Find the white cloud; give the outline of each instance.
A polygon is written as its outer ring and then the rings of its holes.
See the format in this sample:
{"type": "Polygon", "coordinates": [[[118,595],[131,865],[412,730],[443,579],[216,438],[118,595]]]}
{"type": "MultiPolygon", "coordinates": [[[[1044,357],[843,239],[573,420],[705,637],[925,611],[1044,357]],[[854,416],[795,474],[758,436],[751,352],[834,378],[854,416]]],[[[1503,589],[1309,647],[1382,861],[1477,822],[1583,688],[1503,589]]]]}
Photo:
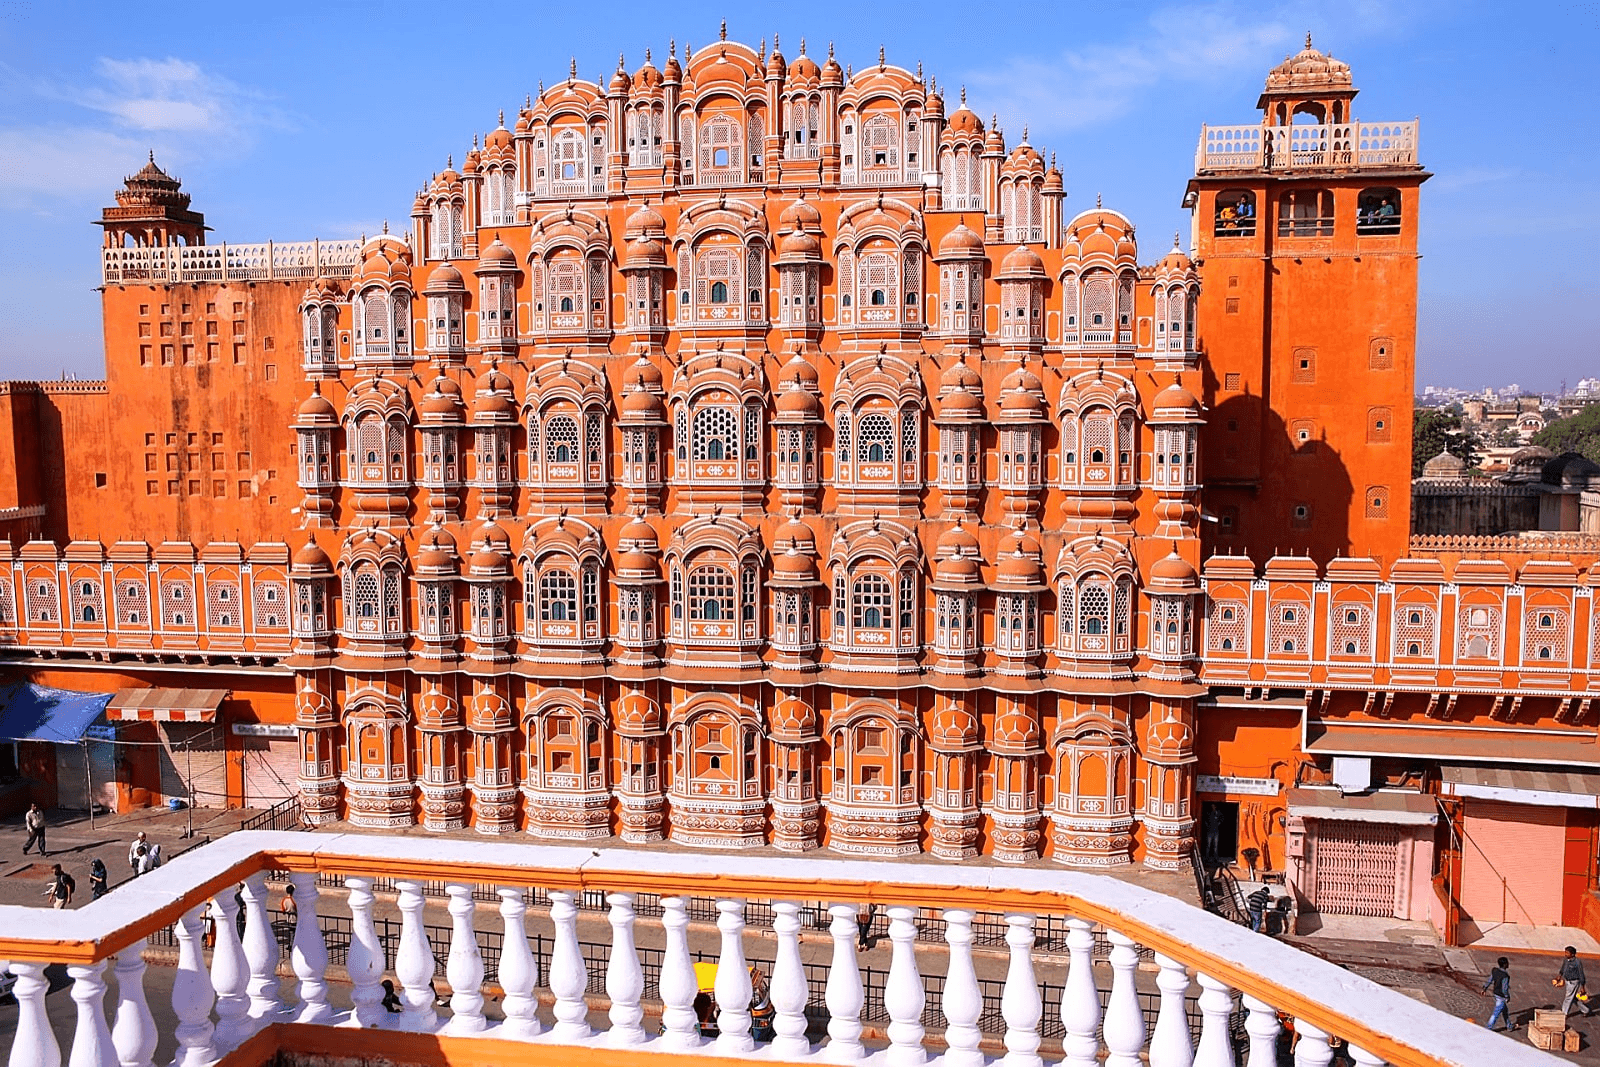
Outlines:
{"type": "Polygon", "coordinates": [[[39,209],[45,202],[63,199],[77,200],[89,195],[102,200],[142,163],[147,147],[146,142],[109,131],[82,127],[33,127],[0,130],[0,209],[39,209]]]}
{"type": "Polygon", "coordinates": [[[1115,119],[1139,106],[1142,93],[1168,82],[1231,82],[1243,70],[1260,70],[1296,43],[1296,33],[1285,21],[1255,17],[1243,20],[1222,6],[1162,9],[1150,14],[1136,41],[1066,51],[1053,61],[1016,58],[999,67],[972,72],[965,77],[975,104],[1000,113],[1003,125],[1022,117],[1041,132],[1057,133],[1096,125],[1115,119]]]}
{"type": "Polygon", "coordinates": [[[244,94],[229,80],[206,73],[198,64],[174,58],[120,60],[101,57],[98,68],[102,83],[71,94],[80,104],[115,116],[123,124],[139,130],[196,133],[219,131],[233,117],[244,94]]]}

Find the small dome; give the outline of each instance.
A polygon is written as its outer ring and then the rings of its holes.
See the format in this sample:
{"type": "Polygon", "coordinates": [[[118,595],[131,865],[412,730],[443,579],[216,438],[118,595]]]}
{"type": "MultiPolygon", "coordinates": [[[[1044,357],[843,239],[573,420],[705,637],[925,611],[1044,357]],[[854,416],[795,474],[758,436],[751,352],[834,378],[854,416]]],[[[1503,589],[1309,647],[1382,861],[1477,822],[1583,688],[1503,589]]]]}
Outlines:
{"type": "Polygon", "coordinates": [[[788,76],[790,81],[801,81],[808,82],[820,79],[821,69],[803,50],[788,67],[788,76]]]}
{"type": "Polygon", "coordinates": [[[1149,574],[1149,585],[1153,591],[1199,591],[1199,577],[1195,569],[1174,551],[1152,565],[1149,574]]]}
{"type": "Polygon", "coordinates": [[[801,354],[797,352],[781,368],[779,377],[780,385],[785,386],[798,385],[809,388],[818,386],[819,377],[814,365],[801,354]]]}
{"type": "Polygon", "coordinates": [[[966,556],[962,556],[938,561],[934,567],[936,581],[943,584],[976,586],[981,584],[982,579],[980,565],[976,559],[966,556]]]}
{"type": "Polygon", "coordinates": [[[478,265],[479,271],[486,270],[516,269],[518,264],[515,253],[508,245],[504,244],[496,233],[493,240],[482,252],[478,265]]]}
{"type": "Polygon", "coordinates": [[[960,136],[982,136],[986,129],[978,115],[966,106],[966,92],[964,86],[960,92],[960,102],[957,110],[950,114],[945,127],[949,134],[960,136]]]}
{"type": "Polygon", "coordinates": [[[491,364],[490,369],[482,375],[474,398],[473,415],[475,419],[488,418],[496,419],[516,416],[515,402],[510,379],[491,364]]]}
{"type": "Polygon", "coordinates": [[[502,112],[498,127],[485,136],[484,147],[486,151],[492,149],[498,151],[511,148],[513,141],[513,135],[504,125],[502,112]]]}
{"type": "Polygon", "coordinates": [[[646,203],[630,214],[625,221],[625,234],[631,238],[638,235],[647,235],[665,234],[665,223],[663,217],[653,208],[646,203]]]}
{"type": "Polygon", "coordinates": [[[820,211],[809,202],[802,195],[787,206],[779,215],[779,230],[787,230],[797,228],[821,228],[822,218],[820,211]]]}
{"type": "Polygon", "coordinates": [[[814,234],[801,230],[781,236],[778,245],[779,260],[807,260],[821,258],[822,248],[820,240],[814,234]]]}
{"type": "Polygon", "coordinates": [[[962,524],[958,523],[939,537],[936,547],[936,553],[941,556],[957,554],[963,554],[975,556],[979,553],[980,547],[976,537],[966,530],[962,524]]]}
{"type": "Polygon", "coordinates": [[[941,416],[952,416],[958,414],[981,415],[985,409],[981,399],[965,387],[957,386],[946,393],[939,400],[941,416]]]}
{"type": "Polygon", "coordinates": [[[465,291],[464,279],[459,271],[447,261],[436,265],[429,274],[424,290],[424,294],[439,294],[465,291]]]}
{"type": "Polygon", "coordinates": [[[1182,250],[1177,238],[1175,237],[1174,246],[1159,262],[1157,266],[1159,271],[1183,273],[1191,270],[1193,265],[1191,259],[1182,250]]]}
{"type": "Polygon", "coordinates": [[[1000,278],[1024,278],[1043,277],[1045,273],[1043,259],[1026,244],[1020,244],[1002,259],[1000,278]]]}
{"type": "Polygon", "coordinates": [[[1012,417],[1042,415],[1045,410],[1045,404],[1041,397],[1034,392],[1019,388],[1004,392],[1001,399],[1000,407],[1002,412],[1012,417]]]}
{"type": "Polygon", "coordinates": [[[819,400],[809,391],[797,385],[784,390],[778,395],[775,406],[778,414],[794,416],[813,417],[819,413],[819,400]]]}
{"type": "Polygon", "coordinates": [[[299,405],[297,411],[298,417],[304,421],[315,421],[330,420],[336,422],[338,418],[337,411],[334,407],[320,392],[320,383],[314,381],[312,395],[299,405]]]}
{"type": "Polygon", "coordinates": [[[956,225],[939,243],[938,252],[939,256],[964,254],[979,255],[985,254],[985,247],[981,235],[967,226],[963,216],[956,225]]]}
{"type": "Polygon", "coordinates": [[[635,362],[625,373],[625,384],[652,390],[661,389],[663,382],[663,378],[660,369],[646,356],[641,354],[635,362]]]}
{"type": "Polygon", "coordinates": [[[1009,551],[1003,554],[997,562],[996,572],[998,583],[1011,586],[1043,584],[1042,567],[1036,558],[1028,554],[1024,548],[1024,539],[1019,536],[1009,551]]]}
{"type": "Polygon", "coordinates": [[[339,300],[342,294],[338,283],[331,279],[324,277],[317,277],[307,289],[303,295],[302,302],[306,304],[330,302],[339,300]]]}
{"type": "Polygon", "coordinates": [[[438,572],[453,572],[457,569],[458,558],[456,542],[453,536],[439,525],[434,525],[424,535],[420,543],[416,561],[417,569],[438,572]]]}
{"type": "Polygon", "coordinates": [[[772,555],[774,575],[791,582],[815,580],[817,571],[814,559],[809,549],[803,546],[796,540],[785,541],[780,538],[775,543],[772,555]]]}
{"type": "Polygon", "coordinates": [[[1452,479],[1460,477],[1465,473],[1466,465],[1463,460],[1447,451],[1442,451],[1424,464],[1423,476],[1426,479],[1452,479]]]}
{"type": "Polygon", "coordinates": [[[1180,379],[1161,390],[1155,397],[1152,403],[1152,410],[1167,409],[1182,409],[1190,411],[1198,411],[1201,407],[1200,402],[1187,388],[1183,386],[1180,379]]]}
{"type": "Polygon", "coordinates": [[[292,559],[292,566],[298,570],[330,571],[332,567],[332,562],[324,550],[319,546],[315,540],[308,539],[305,545],[296,551],[292,559]]]}
{"type": "Polygon", "coordinates": [[[1352,83],[1350,66],[1315,48],[1308,32],[1305,46],[1300,52],[1288,57],[1269,72],[1266,81],[1266,90],[1270,92],[1335,87],[1349,87],[1352,83]]]}
{"type": "Polygon", "coordinates": [[[961,352],[954,363],[941,374],[941,388],[959,388],[982,393],[982,379],[978,372],[966,363],[965,352],[961,352]]]}
{"type": "Polygon", "coordinates": [[[459,417],[463,410],[460,387],[450,379],[440,375],[430,385],[428,393],[424,395],[418,405],[419,415],[448,418],[459,417]]]}
{"type": "Polygon", "coordinates": [[[496,524],[489,522],[481,528],[478,539],[469,557],[470,568],[473,573],[481,575],[493,575],[505,572],[509,566],[509,541],[504,531],[496,524]]]}
{"type": "Polygon", "coordinates": [[[629,240],[626,247],[626,266],[630,268],[655,267],[664,266],[666,262],[666,250],[662,241],[641,236],[629,240]]]}
{"type": "Polygon", "coordinates": [[[627,93],[632,85],[632,80],[622,65],[619,56],[619,66],[610,80],[608,88],[610,93],[627,93]]]}
{"type": "Polygon", "coordinates": [[[660,398],[650,391],[640,388],[634,388],[624,394],[620,407],[621,413],[635,420],[643,418],[659,419],[664,416],[664,406],[660,398]]]}
{"type": "Polygon", "coordinates": [[[656,68],[651,60],[650,54],[647,50],[645,61],[633,75],[633,84],[642,91],[654,90],[659,87],[662,81],[661,72],[656,68]]]}

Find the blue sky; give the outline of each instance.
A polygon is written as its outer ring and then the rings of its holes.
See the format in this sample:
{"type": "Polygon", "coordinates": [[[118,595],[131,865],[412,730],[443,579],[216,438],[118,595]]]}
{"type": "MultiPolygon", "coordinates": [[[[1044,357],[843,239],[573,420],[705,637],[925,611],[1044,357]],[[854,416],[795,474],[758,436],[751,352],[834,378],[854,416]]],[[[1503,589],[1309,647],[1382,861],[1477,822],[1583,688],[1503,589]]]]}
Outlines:
{"type": "Polygon", "coordinates": [[[1251,122],[1265,70],[1298,47],[1305,33],[1355,68],[1358,119],[1421,119],[1420,155],[1435,177],[1424,186],[1418,383],[1476,386],[1513,382],[1544,389],[1600,373],[1600,332],[1582,327],[1600,302],[1600,119],[1592,80],[1600,34],[1600,4],[1345,0],[1339,4],[932,3],[442,3],[402,2],[84,4],[0,0],[0,218],[9,252],[0,262],[0,377],[99,376],[102,371],[95,216],[150,148],[193,196],[220,241],[335,238],[375,232],[386,217],[402,229],[417,186],[538,86],[564,77],[571,56],[584,77],[608,76],[622,51],[633,69],[650,46],[660,64],[669,38],[703,46],[727,17],[730,37],[754,44],[776,32],[791,57],[803,36],[819,58],[834,40],[841,62],[873,63],[882,44],[892,62],[923,67],[986,117],[995,111],[1013,144],[1027,124],[1034,145],[1057,152],[1069,192],[1068,215],[1102,197],[1137,222],[1148,261],[1188,222],[1179,205],[1201,123],[1251,122]]]}

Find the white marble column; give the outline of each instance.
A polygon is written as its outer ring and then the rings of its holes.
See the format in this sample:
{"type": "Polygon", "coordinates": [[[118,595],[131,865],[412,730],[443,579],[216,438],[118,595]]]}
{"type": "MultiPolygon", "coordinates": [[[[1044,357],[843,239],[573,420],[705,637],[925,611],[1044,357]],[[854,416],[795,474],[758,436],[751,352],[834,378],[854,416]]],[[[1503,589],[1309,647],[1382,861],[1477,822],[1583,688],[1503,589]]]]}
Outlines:
{"type": "Polygon", "coordinates": [[[412,880],[398,880],[394,883],[398,894],[397,904],[402,916],[400,940],[395,959],[395,973],[401,984],[403,1007],[399,1023],[401,1031],[432,1033],[438,1029],[438,1017],[435,1008],[435,993],[431,986],[436,970],[435,959],[424,926],[425,901],[422,883],[412,880]]]}
{"type": "Polygon", "coordinates": [[[473,887],[467,884],[451,883],[446,888],[449,899],[448,909],[452,919],[451,941],[446,966],[446,975],[452,990],[450,1001],[452,1015],[444,1031],[455,1036],[482,1033],[488,1026],[483,1013],[484,1001],[482,990],[485,970],[475,932],[474,921],[476,906],[472,898],[473,887]]]}
{"type": "Polygon", "coordinates": [[[60,1048],[47,1016],[45,998],[49,985],[45,972],[47,965],[43,963],[14,961],[10,967],[17,980],[12,990],[18,1006],[18,1019],[8,1062],[9,1067],[59,1067],[61,1060],[60,1048]]]}
{"type": "Polygon", "coordinates": [[[214,1030],[210,1017],[215,995],[202,956],[202,915],[205,905],[201,903],[182,915],[176,927],[176,934],[179,946],[179,961],[172,991],[172,1010],[179,1021],[175,1029],[178,1047],[172,1067],[210,1067],[220,1055],[213,1042],[214,1030]]]}
{"type": "Polygon", "coordinates": [[[721,934],[718,971],[714,987],[718,1010],[719,1035],[715,1041],[718,1054],[740,1054],[754,1050],[749,1006],[752,994],[752,983],[742,944],[744,926],[744,900],[723,897],[715,902],[719,913],[717,925],[721,934]]]}
{"type": "Polygon", "coordinates": [[[1201,1036],[1194,1057],[1195,1067],[1235,1067],[1230,1031],[1230,1018],[1233,1007],[1232,990],[1227,985],[1201,972],[1197,977],[1202,990],[1198,1003],[1203,1017],[1201,1036]]]}
{"type": "Polygon", "coordinates": [[[892,951],[890,969],[886,980],[884,998],[886,1010],[891,1020],[887,1030],[890,1042],[885,1061],[889,1067],[914,1067],[927,1062],[927,1051],[923,1044],[925,1029],[921,1019],[926,1002],[925,989],[915,957],[915,907],[891,906],[887,910],[892,951]]]}
{"type": "Polygon", "coordinates": [[[374,902],[371,878],[347,876],[345,880],[351,917],[351,936],[347,956],[347,972],[352,983],[352,1013],[346,1025],[368,1028],[387,1026],[388,1014],[382,1005],[384,994],[380,984],[387,965],[385,951],[376,934],[372,914],[374,902]]]}
{"type": "Polygon", "coordinates": [[[1065,1056],[1064,1063],[1071,1067],[1098,1067],[1099,1031],[1101,1012],[1093,970],[1094,938],[1092,924],[1080,919],[1068,919],[1069,970],[1063,994],[1062,1015],[1066,1035],[1063,1041],[1065,1056]]]}
{"type": "Polygon", "coordinates": [[[805,1011],[808,998],[808,989],[800,952],[799,936],[801,903],[797,901],[775,901],[772,906],[775,914],[774,927],[777,943],[773,973],[770,980],[770,996],[775,1014],[771,1046],[774,1056],[781,1058],[805,1058],[811,1054],[811,1045],[806,1035],[808,1026],[805,1011]]]}
{"type": "Polygon", "coordinates": [[[118,1004],[111,1036],[121,1067],[150,1067],[158,1040],[154,1019],[147,1002],[144,986],[145,963],[142,957],[148,938],[140,938],[117,954],[114,972],[117,978],[118,1004]]]}
{"type": "Polygon", "coordinates": [[[537,1003],[533,993],[538,983],[537,962],[529,947],[525,924],[526,906],[522,887],[501,887],[496,890],[501,900],[500,910],[503,923],[502,947],[498,970],[499,981],[505,995],[501,1004],[505,1020],[496,1035],[522,1041],[536,1036],[543,1030],[537,1016],[537,1003]]]}
{"type": "Polygon", "coordinates": [[[210,974],[216,1001],[216,1021],[214,1041],[219,1051],[231,1051],[251,1035],[253,1025],[249,1017],[250,1002],[247,994],[248,964],[238,931],[239,904],[231,888],[225,888],[209,903],[213,919],[214,941],[210,974]]]}
{"type": "Polygon", "coordinates": [[[949,948],[949,959],[941,1003],[946,1022],[945,1036],[948,1047],[942,1058],[945,1067],[982,1067],[988,1058],[980,1051],[981,1033],[978,1025],[982,1012],[982,994],[975,975],[972,953],[973,932],[972,928],[973,912],[966,909],[945,909],[943,913],[945,924],[945,939],[949,948]]]}
{"type": "Polygon", "coordinates": [[[1333,1058],[1333,1052],[1328,1040],[1329,1034],[1303,1019],[1295,1019],[1295,1029],[1298,1039],[1295,1044],[1294,1055],[1294,1067],[1328,1067],[1333,1058]]]}
{"type": "Polygon", "coordinates": [[[1160,1002],[1156,1025],[1150,1041],[1149,1054],[1150,1067],[1191,1067],[1194,1058],[1185,1001],[1190,981],[1183,964],[1158,953],[1155,958],[1159,969],[1156,981],[1160,994],[1160,1002]]]}
{"type": "Polygon", "coordinates": [[[1141,1067],[1140,1053],[1145,1043],[1145,1027],[1143,1015],[1137,996],[1136,980],[1138,957],[1134,940],[1112,929],[1107,935],[1113,947],[1110,956],[1112,972],[1112,986],[1103,1024],[1103,1037],[1108,1053],[1106,1060],[1107,1067],[1141,1067]]]}
{"type": "Polygon", "coordinates": [[[1010,913],[1005,915],[1007,930],[1005,937],[1009,950],[1009,965],[1002,997],[1002,1015],[1006,1025],[1004,1042],[1007,1052],[1002,1061],[1005,1067],[1042,1067],[1042,1058],[1038,1053],[1040,1042],[1039,1026],[1042,1018],[1042,1004],[1032,958],[1035,916],[1023,913],[1010,913]]]}
{"type": "Polygon", "coordinates": [[[686,930],[688,923],[686,898],[677,896],[661,897],[663,912],[662,921],[666,941],[658,990],[664,1006],[663,1019],[664,1032],[660,1044],[667,1051],[691,1051],[704,1045],[693,1006],[697,991],[697,983],[687,944],[686,930]]]}
{"type": "Polygon", "coordinates": [[[295,888],[296,916],[290,961],[298,980],[298,993],[302,1003],[295,1020],[301,1023],[327,1024],[332,1021],[334,1012],[327,1002],[327,983],[328,953],[317,910],[319,896],[316,873],[312,872],[298,872],[289,875],[289,882],[295,888]]]}
{"type": "Polygon", "coordinates": [[[73,982],[70,996],[76,1005],[76,1025],[67,1067],[119,1067],[103,1004],[107,986],[103,976],[108,962],[103,960],[92,964],[67,966],[67,975],[73,982]]]}
{"type": "Polygon", "coordinates": [[[254,1033],[272,1021],[284,1009],[279,994],[279,980],[276,972],[281,955],[268,912],[268,892],[265,872],[257,872],[245,877],[243,892],[246,916],[243,948],[250,975],[246,986],[249,1002],[250,1033],[254,1033]]]}
{"type": "Polygon", "coordinates": [[[611,951],[606,970],[605,987],[610,1000],[608,1043],[617,1047],[633,1047],[643,1044],[646,1036],[642,1026],[643,1010],[641,1004],[644,982],[634,938],[636,915],[634,908],[635,895],[631,893],[610,893],[607,898],[610,907],[608,918],[612,931],[611,951]]]}
{"type": "Polygon", "coordinates": [[[553,1037],[561,1042],[580,1043],[588,1040],[593,1032],[587,1021],[588,1009],[585,997],[587,986],[587,970],[578,938],[576,922],[577,910],[572,892],[553,890],[549,892],[551,918],[556,930],[550,963],[549,984],[555,997],[553,1037]]]}
{"type": "Polygon", "coordinates": [[[1277,1041],[1281,1028],[1276,1011],[1268,1004],[1246,993],[1241,999],[1248,1012],[1245,1027],[1250,1040],[1246,1067],[1277,1067],[1277,1041]]]}
{"type": "Polygon", "coordinates": [[[825,1002],[830,1017],[828,1025],[829,1041],[823,1049],[823,1056],[832,1062],[855,1063],[865,1055],[861,1040],[862,1027],[860,1017],[864,1001],[864,989],[857,956],[857,941],[859,934],[857,923],[858,906],[850,903],[836,903],[829,908],[832,919],[829,927],[833,945],[832,957],[825,992],[825,1002]]]}

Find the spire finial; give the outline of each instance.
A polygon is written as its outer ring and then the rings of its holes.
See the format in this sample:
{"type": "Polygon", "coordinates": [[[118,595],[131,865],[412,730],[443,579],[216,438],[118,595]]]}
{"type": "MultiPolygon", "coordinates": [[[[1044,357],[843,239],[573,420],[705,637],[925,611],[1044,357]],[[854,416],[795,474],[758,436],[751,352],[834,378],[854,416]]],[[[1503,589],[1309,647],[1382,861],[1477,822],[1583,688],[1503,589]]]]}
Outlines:
{"type": "MultiPolygon", "coordinates": [[[[531,110],[532,100],[532,94],[525,94],[525,104],[524,106],[525,110],[531,110]]],[[[541,96],[542,94],[542,80],[541,82],[541,96]]]]}
{"type": "Polygon", "coordinates": [[[153,164],[154,161],[153,148],[149,150],[148,157],[149,162],[153,164]]]}
{"type": "Polygon", "coordinates": [[[453,153],[449,153],[451,154],[447,154],[447,169],[453,169],[453,153]]]}
{"type": "Polygon", "coordinates": [[[727,22],[725,18],[720,21],[719,39],[726,42],[727,36],[727,22]]]}
{"type": "Polygon", "coordinates": [[[1174,236],[1174,249],[1176,250],[1181,248],[1181,231],[1175,231],[1174,236]]]}
{"type": "Polygon", "coordinates": [[[829,49],[828,56],[831,60],[834,56],[834,42],[830,40],[829,45],[829,49]]]}
{"type": "Polygon", "coordinates": [[[920,83],[923,79],[923,65],[921,60],[919,59],[917,63],[917,79],[920,83]]]}
{"type": "Polygon", "coordinates": [[[963,84],[960,88],[960,105],[965,108],[966,102],[966,88],[963,84]]]}
{"type": "Polygon", "coordinates": [[[388,220],[384,219],[382,226],[382,233],[386,236],[389,232],[389,227],[388,220]]]}
{"type": "Polygon", "coordinates": [[[1097,209],[1102,208],[1102,197],[1100,193],[1097,193],[1096,200],[1096,205],[1097,209]]]}
{"type": "Polygon", "coordinates": [[[1025,122],[1022,138],[1022,143],[1027,145],[1029,138],[1029,126],[1025,122]]]}
{"type": "Polygon", "coordinates": [[[652,53],[651,49],[647,46],[645,56],[645,60],[647,64],[651,63],[652,59],[652,53]]]}
{"type": "Polygon", "coordinates": [[[498,128],[504,128],[504,109],[500,108],[498,115],[498,128]]]}
{"type": "Polygon", "coordinates": [[[779,51],[779,35],[776,31],[773,35],[773,50],[775,54],[779,51]]]}
{"type": "Polygon", "coordinates": [[[569,59],[569,81],[575,79],[577,71],[576,68],[575,56],[569,59]]]}
{"type": "Polygon", "coordinates": [[[879,67],[881,71],[885,67],[886,59],[886,54],[884,46],[880,44],[879,55],[879,67]]]}
{"type": "Polygon", "coordinates": [[[674,58],[676,57],[675,38],[669,38],[669,57],[674,58]]]}
{"type": "Polygon", "coordinates": [[[1306,33],[1305,44],[1306,49],[1310,50],[1313,46],[1312,41],[1312,32],[1308,29],[1306,33]]]}
{"type": "Polygon", "coordinates": [[[800,43],[800,54],[805,56],[806,52],[806,38],[802,36],[800,43]]]}
{"type": "Polygon", "coordinates": [[[618,70],[619,74],[625,71],[625,57],[624,53],[619,52],[618,70]]]}

